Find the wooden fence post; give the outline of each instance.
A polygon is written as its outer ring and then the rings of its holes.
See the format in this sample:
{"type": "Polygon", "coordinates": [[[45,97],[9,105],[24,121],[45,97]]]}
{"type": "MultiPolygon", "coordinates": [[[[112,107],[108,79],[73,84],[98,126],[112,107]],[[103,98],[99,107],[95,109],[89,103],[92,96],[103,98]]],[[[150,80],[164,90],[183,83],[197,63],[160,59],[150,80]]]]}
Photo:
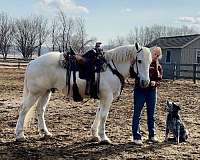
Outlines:
{"type": "Polygon", "coordinates": [[[193,81],[195,85],[196,83],[196,70],[197,64],[193,64],[193,81]]]}

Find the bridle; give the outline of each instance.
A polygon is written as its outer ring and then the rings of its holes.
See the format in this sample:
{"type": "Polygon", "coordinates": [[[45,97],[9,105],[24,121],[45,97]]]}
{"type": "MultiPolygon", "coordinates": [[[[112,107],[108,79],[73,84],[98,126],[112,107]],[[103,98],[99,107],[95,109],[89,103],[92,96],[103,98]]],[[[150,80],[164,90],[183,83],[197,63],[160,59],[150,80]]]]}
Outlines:
{"type": "Polygon", "coordinates": [[[133,60],[130,67],[130,71],[131,73],[129,74],[133,74],[130,76],[133,78],[138,78],[139,71],[138,66],[138,57],[139,53],[143,50],[142,46],[136,53],[136,57],[134,61],[133,60]],[[134,63],[136,66],[136,73],[134,70],[134,63]]]}
{"type": "MultiPolygon", "coordinates": [[[[143,50],[141,46],[141,49],[136,52],[137,53],[136,58],[136,63],[135,61],[137,72],[138,73],[136,73],[138,77],[139,72],[138,69],[138,57],[139,53],[143,50]]],[[[141,63],[141,62],[140,61],[140,63],[141,63]]]]}

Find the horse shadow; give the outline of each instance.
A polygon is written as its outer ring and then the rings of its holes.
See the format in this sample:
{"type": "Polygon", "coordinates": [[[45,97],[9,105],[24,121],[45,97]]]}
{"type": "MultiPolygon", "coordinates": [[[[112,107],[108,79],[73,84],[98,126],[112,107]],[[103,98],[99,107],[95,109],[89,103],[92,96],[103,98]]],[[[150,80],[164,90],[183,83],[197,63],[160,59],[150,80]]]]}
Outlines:
{"type": "Polygon", "coordinates": [[[122,157],[124,152],[132,154],[137,154],[141,156],[144,153],[152,152],[158,149],[165,148],[163,147],[167,147],[172,144],[170,143],[162,142],[154,144],[147,144],[140,146],[138,146],[130,142],[126,143],[119,143],[107,145],[102,145],[87,138],[88,139],[81,139],[81,140],[77,142],[67,143],[65,141],[61,141],[58,137],[54,137],[52,138],[47,140],[43,140],[37,139],[32,138],[25,142],[18,142],[14,141],[8,142],[0,142],[0,146],[4,146],[4,150],[0,151],[0,156],[5,157],[8,159],[12,157],[12,159],[48,159],[57,159],[61,158],[68,159],[100,159],[109,157],[113,157],[121,155],[122,155],[122,157]]]}

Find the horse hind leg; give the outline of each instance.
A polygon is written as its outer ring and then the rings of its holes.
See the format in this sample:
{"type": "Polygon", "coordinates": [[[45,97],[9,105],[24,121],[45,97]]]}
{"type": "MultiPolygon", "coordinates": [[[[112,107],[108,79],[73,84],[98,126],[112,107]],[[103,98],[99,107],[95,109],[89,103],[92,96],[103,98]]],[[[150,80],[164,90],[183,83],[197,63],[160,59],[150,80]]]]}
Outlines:
{"type": "Polygon", "coordinates": [[[30,93],[28,93],[27,97],[25,97],[23,101],[21,106],[19,115],[16,126],[16,140],[19,141],[23,141],[25,140],[24,131],[24,127],[26,124],[29,117],[28,117],[29,115],[27,114],[30,110],[37,100],[38,98],[38,96],[30,93]]]}
{"type": "Polygon", "coordinates": [[[97,143],[100,139],[100,137],[98,135],[98,130],[100,119],[100,107],[98,107],[96,112],[96,116],[94,121],[91,127],[91,131],[93,139],[92,137],[92,141],[97,141],[97,143]]]}
{"type": "Polygon", "coordinates": [[[46,108],[51,96],[51,91],[49,90],[41,96],[39,97],[36,108],[37,109],[38,125],[38,130],[41,137],[51,137],[52,135],[48,130],[46,125],[44,116],[46,108]]]}

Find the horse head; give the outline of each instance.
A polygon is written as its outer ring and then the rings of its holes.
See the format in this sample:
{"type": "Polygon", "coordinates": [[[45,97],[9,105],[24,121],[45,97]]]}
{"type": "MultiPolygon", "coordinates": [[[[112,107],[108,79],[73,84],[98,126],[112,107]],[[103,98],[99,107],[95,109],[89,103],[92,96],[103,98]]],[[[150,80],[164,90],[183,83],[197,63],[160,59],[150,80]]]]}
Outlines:
{"type": "Polygon", "coordinates": [[[137,43],[135,43],[136,54],[135,55],[134,59],[132,63],[132,69],[130,69],[130,71],[133,70],[134,72],[134,76],[139,79],[139,83],[140,87],[144,88],[148,87],[150,82],[149,73],[149,68],[152,61],[152,57],[151,54],[150,49],[146,47],[142,47],[137,43]]]}

